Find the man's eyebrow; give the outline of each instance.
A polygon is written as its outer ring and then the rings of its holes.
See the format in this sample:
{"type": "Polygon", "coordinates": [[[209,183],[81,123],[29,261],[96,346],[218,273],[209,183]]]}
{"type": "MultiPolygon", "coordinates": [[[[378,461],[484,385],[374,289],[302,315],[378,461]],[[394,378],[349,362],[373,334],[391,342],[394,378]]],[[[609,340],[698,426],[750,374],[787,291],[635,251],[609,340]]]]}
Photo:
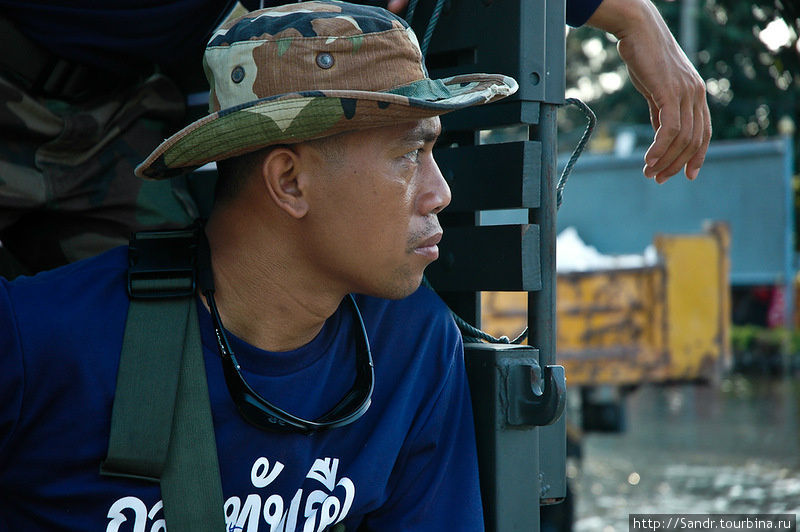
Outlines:
{"type": "Polygon", "coordinates": [[[414,144],[419,142],[428,143],[435,142],[440,134],[440,128],[435,125],[431,122],[426,121],[418,125],[404,134],[402,138],[403,143],[414,144]]]}

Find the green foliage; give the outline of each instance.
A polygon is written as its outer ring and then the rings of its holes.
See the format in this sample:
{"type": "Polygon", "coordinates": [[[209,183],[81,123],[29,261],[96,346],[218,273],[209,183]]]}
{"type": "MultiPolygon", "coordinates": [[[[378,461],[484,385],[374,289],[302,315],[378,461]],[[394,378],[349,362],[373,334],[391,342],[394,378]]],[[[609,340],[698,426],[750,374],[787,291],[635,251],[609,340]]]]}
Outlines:
{"type": "Polygon", "coordinates": [[[764,328],[751,325],[745,325],[741,326],[733,326],[731,330],[731,346],[734,351],[749,351],[754,347],[758,331],[764,328]]]}
{"type": "MultiPolygon", "coordinates": [[[[797,7],[794,0],[758,0],[752,3],[735,0],[699,0],[697,19],[697,55],[694,61],[697,69],[707,84],[715,140],[772,136],[782,133],[789,119],[798,125],[798,102],[800,94],[800,55],[797,38],[800,32],[797,7]],[[782,20],[791,28],[792,34],[789,45],[772,52],[759,37],[759,33],[776,19],[782,20]]],[[[596,112],[601,123],[612,132],[621,124],[649,124],[648,108],[627,77],[624,66],[615,50],[614,38],[588,27],[571,30],[567,42],[567,88],[578,88],[596,112]],[[624,82],[616,91],[613,83],[603,86],[601,76],[605,73],[621,75],[624,82]]],[[[676,37],[680,38],[679,25],[681,2],[661,2],[656,4],[676,37]]],[[[567,115],[562,123],[565,132],[581,126],[578,116],[567,115]]]]}
{"type": "MultiPolygon", "coordinates": [[[[783,12],[773,1],[756,4],[734,0],[708,0],[700,20],[699,37],[698,70],[706,81],[710,95],[709,101],[716,137],[721,138],[752,137],[778,134],[778,121],[783,117],[796,118],[797,97],[800,92],[800,59],[796,46],[796,35],[789,47],[785,47],[773,52],[759,39],[758,34],[772,21],[782,16],[783,12]]],[[[786,24],[800,28],[795,21],[786,20],[786,24]]]]}
{"type": "Polygon", "coordinates": [[[769,328],[753,325],[744,325],[731,327],[731,346],[734,352],[785,352],[795,355],[800,355],[800,331],[787,329],[782,327],[774,328],[769,328]]]}

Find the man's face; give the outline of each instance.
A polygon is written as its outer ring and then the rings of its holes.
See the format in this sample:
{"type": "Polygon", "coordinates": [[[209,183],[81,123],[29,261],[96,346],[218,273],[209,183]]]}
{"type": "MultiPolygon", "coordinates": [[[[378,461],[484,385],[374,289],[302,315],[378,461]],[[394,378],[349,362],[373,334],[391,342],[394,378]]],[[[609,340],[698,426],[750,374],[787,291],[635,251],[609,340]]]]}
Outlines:
{"type": "Polygon", "coordinates": [[[436,215],[450,203],[450,190],[432,156],[432,148],[441,130],[439,118],[435,117],[414,122],[348,133],[327,141],[342,143],[329,150],[305,147],[302,152],[311,156],[309,169],[313,185],[310,194],[311,207],[306,220],[311,238],[307,249],[323,274],[332,281],[342,283],[347,290],[387,298],[400,298],[411,294],[420,284],[424,268],[438,257],[438,242],[443,232],[436,215]]]}

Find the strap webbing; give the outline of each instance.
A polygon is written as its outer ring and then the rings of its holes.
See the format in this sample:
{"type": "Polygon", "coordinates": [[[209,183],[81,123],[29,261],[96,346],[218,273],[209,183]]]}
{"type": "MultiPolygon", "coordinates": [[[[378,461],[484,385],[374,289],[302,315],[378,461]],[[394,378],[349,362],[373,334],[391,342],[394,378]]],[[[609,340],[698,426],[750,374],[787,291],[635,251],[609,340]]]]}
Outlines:
{"type": "Polygon", "coordinates": [[[160,481],[166,522],[171,532],[224,531],[223,500],[215,439],[195,302],[193,297],[159,299],[131,299],[117,380],[117,389],[113,407],[108,456],[101,468],[101,474],[160,481]]]}
{"type": "Polygon", "coordinates": [[[165,466],[173,422],[184,342],[188,319],[187,298],[135,300],[130,302],[117,378],[117,385],[112,415],[108,455],[103,465],[103,473],[147,479],[158,482],[165,466]]]}
{"type": "Polygon", "coordinates": [[[161,485],[165,516],[170,532],[223,532],[226,526],[224,517],[223,498],[217,451],[202,350],[196,304],[191,299],[178,390],[178,397],[169,448],[168,459],[162,476],[161,485]]]}

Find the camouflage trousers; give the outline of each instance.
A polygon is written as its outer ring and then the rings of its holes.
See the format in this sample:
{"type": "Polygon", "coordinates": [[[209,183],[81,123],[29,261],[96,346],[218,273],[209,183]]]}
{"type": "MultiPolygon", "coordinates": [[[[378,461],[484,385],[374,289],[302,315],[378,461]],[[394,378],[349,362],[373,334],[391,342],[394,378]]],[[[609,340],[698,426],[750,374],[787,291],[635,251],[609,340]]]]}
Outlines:
{"type": "Polygon", "coordinates": [[[133,170],[183,119],[185,106],[182,94],[168,78],[157,74],[134,86],[124,87],[86,102],[73,103],[33,96],[8,79],[0,76],[0,250],[0,274],[10,278],[21,273],[33,273],[87,257],[127,242],[132,231],[186,226],[198,215],[184,178],[161,181],[144,181],[134,176],[133,170]]]}

